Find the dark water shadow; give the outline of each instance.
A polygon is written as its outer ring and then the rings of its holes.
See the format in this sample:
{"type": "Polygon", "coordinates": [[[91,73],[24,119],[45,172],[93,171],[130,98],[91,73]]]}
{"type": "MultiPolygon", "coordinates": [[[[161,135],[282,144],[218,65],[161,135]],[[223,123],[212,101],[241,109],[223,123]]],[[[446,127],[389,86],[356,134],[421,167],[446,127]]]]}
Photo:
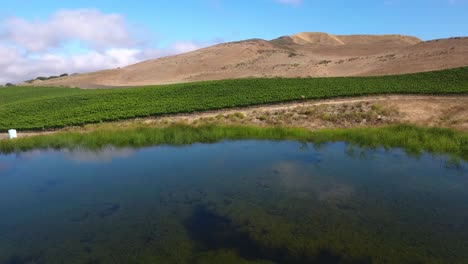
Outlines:
{"type": "MultiPolygon", "coordinates": [[[[307,252],[294,254],[284,247],[272,247],[260,243],[252,239],[247,232],[241,230],[241,226],[237,226],[229,219],[219,215],[203,206],[197,206],[190,218],[185,221],[185,227],[190,235],[191,239],[195,241],[197,246],[196,251],[200,253],[225,249],[230,250],[235,250],[240,257],[252,261],[267,261],[284,264],[334,264],[347,263],[352,264],[356,263],[371,264],[372,260],[369,256],[351,260],[347,259],[345,260],[343,256],[325,248],[319,250],[317,254],[313,255],[307,252]]],[[[191,263],[197,263],[196,257],[191,263]]]]}
{"type": "Polygon", "coordinates": [[[2,263],[3,264],[31,264],[29,263],[38,264],[44,264],[46,263],[42,254],[43,253],[37,253],[39,254],[23,255],[14,255],[10,257],[7,261],[2,263]]]}
{"type": "Polygon", "coordinates": [[[54,189],[55,188],[59,187],[65,183],[65,180],[63,179],[50,179],[48,180],[47,180],[40,186],[36,188],[35,189],[36,192],[41,193],[45,193],[50,191],[54,189]]]}
{"type": "Polygon", "coordinates": [[[104,208],[100,209],[97,213],[98,216],[102,218],[108,217],[113,215],[119,211],[121,207],[120,208],[120,204],[114,203],[116,204],[107,204],[104,208]]]}

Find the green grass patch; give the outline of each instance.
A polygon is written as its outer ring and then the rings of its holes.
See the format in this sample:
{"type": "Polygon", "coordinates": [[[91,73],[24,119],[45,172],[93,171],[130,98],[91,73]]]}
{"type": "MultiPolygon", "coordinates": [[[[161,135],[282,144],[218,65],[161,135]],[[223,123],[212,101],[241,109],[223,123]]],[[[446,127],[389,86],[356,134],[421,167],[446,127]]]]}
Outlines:
{"type": "Polygon", "coordinates": [[[61,132],[49,135],[43,135],[17,139],[0,141],[0,152],[7,153],[25,151],[35,149],[87,148],[92,149],[99,149],[107,146],[124,147],[140,147],[163,144],[178,145],[183,145],[195,143],[211,143],[226,140],[243,140],[247,139],[264,140],[294,140],[318,143],[344,141],[362,147],[404,148],[408,153],[417,154],[424,152],[439,154],[448,154],[455,158],[468,159],[468,133],[440,128],[425,128],[407,125],[367,128],[339,129],[330,129],[314,131],[298,128],[287,128],[275,127],[265,128],[250,126],[229,126],[207,125],[200,126],[174,125],[167,127],[157,128],[153,127],[137,126],[123,129],[113,128],[98,129],[89,133],[67,132],[61,132]]]}
{"type": "Polygon", "coordinates": [[[305,78],[244,79],[213,81],[168,85],[102,90],[88,90],[54,87],[17,87],[0,89],[0,132],[12,128],[23,130],[39,130],[125,119],[209,110],[292,101],[304,99],[320,99],[338,97],[386,94],[468,94],[468,67],[440,71],[402,75],[373,77],[305,78]]]}

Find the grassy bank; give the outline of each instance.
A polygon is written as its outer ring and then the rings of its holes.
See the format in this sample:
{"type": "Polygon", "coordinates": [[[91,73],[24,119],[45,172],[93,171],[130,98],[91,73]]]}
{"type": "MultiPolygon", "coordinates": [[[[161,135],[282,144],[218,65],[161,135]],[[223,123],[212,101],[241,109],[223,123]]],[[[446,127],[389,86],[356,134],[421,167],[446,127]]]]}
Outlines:
{"type": "Polygon", "coordinates": [[[80,147],[92,149],[97,149],[108,146],[125,147],[139,147],[162,144],[181,145],[199,142],[208,143],[226,140],[256,139],[261,140],[294,140],[318,143],[338,141],[345,141],[359,146],[366,147],[404,148],[408,152],[417,154],[423,152],[439,154],[448,154],[453,157],[468,160],[468,134],[448,129],[434,128],[426,128],[404,125],[368,128],[334,129],[313,131],[297,128],[264,128],[249,126],[220,126],[214,125],[194,126],[174,125],[167,127],[159,128],[138,126],[122,129],[113,128],[99,129],[85,134],[76,132],[60,132],[55,134],[0,141],[0,152],[7,153],[35,149],[56,148],[75,148],[80,147]]]}
{"type": "Polygon", "coordinates": [[[461,68],[432,72],[392,76],[368,77],[327,78],[259,79],[245,79],[216,81],[108,90],[87,90],[63,88],[39,87],[17,87],[0,89],[0,132],[12,128],[23,130],[35,130],[48,129],[133,118],[219,109],[299,100],[303,97],[307,99],[318,99],[338,97],[384,94],[468,94],[468,67],[461,68]]]}

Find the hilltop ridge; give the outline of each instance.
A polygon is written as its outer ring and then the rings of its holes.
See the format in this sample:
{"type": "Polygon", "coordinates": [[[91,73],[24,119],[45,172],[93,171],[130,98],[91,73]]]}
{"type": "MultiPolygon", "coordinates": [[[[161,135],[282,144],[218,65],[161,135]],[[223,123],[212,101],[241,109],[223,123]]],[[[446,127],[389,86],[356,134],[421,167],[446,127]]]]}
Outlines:
{"type": "Polygon", "coordinates": [[[31,85],[64,86],[90,88],[131,86],[180,83],[198,81],[259,77],[263,78],[282,77],[321,77],[344,76],[372,76],[400,74],[429,71],[468,66],[468,38],[464,37],[427,41],[423,41],[416,37],[403,35],[335,35],[317,32],[303,32],[294,35],[280,37],[273,40],[253,39],[224,43],[182,54],[144,61],[126,67],[70,76],[44,81],[35,81],[31,85]]]}

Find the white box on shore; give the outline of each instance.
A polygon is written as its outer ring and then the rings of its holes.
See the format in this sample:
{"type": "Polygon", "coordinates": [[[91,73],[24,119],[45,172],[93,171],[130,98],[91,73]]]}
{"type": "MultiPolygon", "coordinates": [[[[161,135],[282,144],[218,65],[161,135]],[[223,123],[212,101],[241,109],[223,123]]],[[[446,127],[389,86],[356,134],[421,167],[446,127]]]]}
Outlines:
{"type": "Polygon", "coordinates": [[[15,129],[11,129],[9,130],[8,131],[9,137],[10,139],[17,138],[17,131],[15,129]]]}

